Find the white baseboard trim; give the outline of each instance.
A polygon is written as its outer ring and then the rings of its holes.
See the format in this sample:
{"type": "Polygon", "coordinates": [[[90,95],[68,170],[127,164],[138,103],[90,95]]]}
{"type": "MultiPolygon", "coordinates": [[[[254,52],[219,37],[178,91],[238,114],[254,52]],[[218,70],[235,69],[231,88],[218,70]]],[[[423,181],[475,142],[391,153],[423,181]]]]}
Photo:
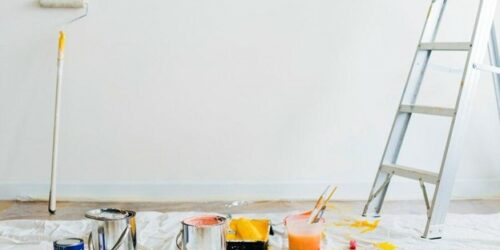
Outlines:
{"type": "MultiPolygon", "coordinates": [[[[280,181],[258,182],[230,182],[226,181],[216,182],[185,182],[173,181],[171,182],[124,182],[102,183],[59,183],[57,191],[58,200],[115,201],[220,201],[243,200],[297,200],[314,199],[329,183],[322,181],[318,182],[310,181],[292,181],[286,182],[280,181]]],[[[49,183],[10,182],[1,182],[0,187],[0,200],[46,200],[49,192],[49,183]]],[[[456,182],[453,195],[454,199],[467,199],[500,198],[500,180],[462,180],[456,182]]],[[[398,180],[392,183],[386,199],[391,200],[404,200],[423,199],[418,183],[412,181],[398,180]]],[[[372,182],[347,182],[345,183],[333,183],[339,187],[335,196],[336,200],[366,200],[372,182]]]]}

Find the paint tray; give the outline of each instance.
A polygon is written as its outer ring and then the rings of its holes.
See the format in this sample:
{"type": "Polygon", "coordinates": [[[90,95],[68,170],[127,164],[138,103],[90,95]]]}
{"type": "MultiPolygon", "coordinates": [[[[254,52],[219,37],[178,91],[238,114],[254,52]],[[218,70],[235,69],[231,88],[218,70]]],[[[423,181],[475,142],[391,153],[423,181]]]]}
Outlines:
{"type": "Polygon", "coordinates": [[[267,250],[269,245],[270,225],[270,221],[267,219],[257,219],[239,218],[235,218],[230,221],[228,231],[226,235],[227,250],[267,250]]]}

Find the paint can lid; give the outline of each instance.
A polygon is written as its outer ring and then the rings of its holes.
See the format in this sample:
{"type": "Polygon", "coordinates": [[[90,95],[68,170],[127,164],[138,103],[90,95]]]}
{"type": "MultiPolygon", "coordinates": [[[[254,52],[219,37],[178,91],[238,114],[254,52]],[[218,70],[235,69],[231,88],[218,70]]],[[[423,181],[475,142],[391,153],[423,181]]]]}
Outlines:
{"type": "Polygon", "coordinates": [[[88,211],[85,215],[86,218],[103,221],[109,221],[120,220],[136,216],[134,211],[125,210],[110,208],[103,208],[101,209],[96,209],[88,211]]]}
{"type": "Polygon", "coordinates": [[[84,250],[84,242],[82,239],[76,238],[65,238],[67,239],[63,239],[55,241],[54,240],[53,247],[54,245],[54,250],[84,250]]]}

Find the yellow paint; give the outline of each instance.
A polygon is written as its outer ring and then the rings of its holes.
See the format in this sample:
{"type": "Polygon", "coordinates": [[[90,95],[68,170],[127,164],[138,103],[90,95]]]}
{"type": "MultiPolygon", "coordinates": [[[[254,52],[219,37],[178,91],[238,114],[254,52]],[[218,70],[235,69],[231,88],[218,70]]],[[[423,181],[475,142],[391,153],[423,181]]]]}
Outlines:
{"type": "Polygon", "coordinates": [[[65,33],[62,31],[59,32],[58,50],[58,51],[62,53],[64,52],[65,44],[65,33]]]}
{"type": "Polygon", "coordinates": [[[376,220],[372,222],[371,222],[367,220],[358,220],[360,221],[355,221],[349,225],[350,227],[355,228],[361,229],[361,233],[364,233],[374,231],[378,226],[380,220],[376,220]]]}
{"type": "Polygon", "coordinates": [[[237,221],[236,225],[236,229],[237,235],[239,235],[242,239],[253,240],[258,240],[262,239],[262,236],[257,227],[253,225],[251,221],[248,219],[242,218],[237,221]]]}
{"type": "Polygon", "coordinates": [[[268,237],[269,224],[269,220],[256,220],[245,218],[239,218],[235,219],[232,219],[229,224],[230,229],[234,233],[229,233],[226,235],[228,240],[234,240],[257,241],[267,241],[268,237]]]}
{"type": "Polygon", "coordinates": [[[394,245],[388,242],[381,242],[379,243],[375,243],[374,246],[378,248],[380,250],[394,250],[398,248],[394,245]]]}

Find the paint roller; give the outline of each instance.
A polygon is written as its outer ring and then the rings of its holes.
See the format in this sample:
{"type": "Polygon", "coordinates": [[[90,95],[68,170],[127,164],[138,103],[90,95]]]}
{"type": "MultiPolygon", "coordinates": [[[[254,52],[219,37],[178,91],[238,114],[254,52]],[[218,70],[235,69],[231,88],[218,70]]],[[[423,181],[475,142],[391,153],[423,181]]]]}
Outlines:
{"type": "MultiPolygon", "coordinates": [[[[56,93],[55,101],[52,146],[51,169],[49,200],[48,210],[53,215],[56,211],[56,191],[58,154],[59,120],[61,100],[62,81],[64,60],[64,53],[66,37],[64,32],[60,30],[59,34],[58,45],[57,68],[56,86],[55,89],[56,93]]],[[[86,8],[85,14],[74,19],[65,24],[69,24],[86,16],[88,12],[88,3],[84,0],[39,0],[39,3],[42,8],[86,8]]]]}

